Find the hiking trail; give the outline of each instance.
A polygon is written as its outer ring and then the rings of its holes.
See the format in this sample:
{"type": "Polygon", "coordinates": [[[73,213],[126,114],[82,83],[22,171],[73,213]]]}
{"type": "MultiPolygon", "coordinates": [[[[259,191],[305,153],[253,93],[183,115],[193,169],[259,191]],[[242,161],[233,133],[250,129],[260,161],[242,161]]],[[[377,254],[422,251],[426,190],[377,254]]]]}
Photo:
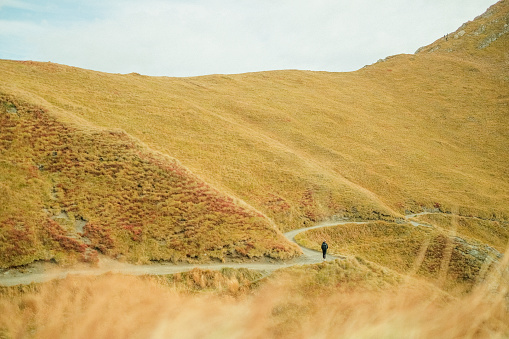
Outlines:
{"type": "MultiPolygon", "coordinates": [[[[261,271],[268,275],[278,269],[299,265],[312,264],[323,262],[322,253],[302,246],[295,241],[295,236],[302,232],[314,229],[350,224],[365,224],[374,221],[356,221],[345,220],[341,221],[332,221],[322,222],[313,226],[290,231],[284,234],[287,239],[297,244],[301,249],[303,253],[301,256],[284,262],[258,262],[248,263],[244,262],[238,263],[233,262],[225,263],[190,264],[173,264],[169,263],[137,265],[119,262],[113,259],[106,257],[101,257],[96,268],[83,265],[68,268],[56,267],[47,267],[50,265],[43,263],[33,263],[28,265],[22,269],[6,269],[0,272],[0,286],[11,286],[23,284],[37,283],[64,278],[69,275],[99,275],[107,273],[116,273],[134,275],[161,275],[172,274],[190,271],[195,268],[214,270],[219,270],[223,268],[243,268],[261,271]]],[[[423,213],[406,215],[404,221],[416,227],[421,226],[430,227],[430,225],[419,223],[408,219],[414,218],[419,215],[434,213],[432,212],[421,212],[423,213]]],[[[327,260],[345,259],[345,257],[335,255],[327,254],[327,260]]]]}

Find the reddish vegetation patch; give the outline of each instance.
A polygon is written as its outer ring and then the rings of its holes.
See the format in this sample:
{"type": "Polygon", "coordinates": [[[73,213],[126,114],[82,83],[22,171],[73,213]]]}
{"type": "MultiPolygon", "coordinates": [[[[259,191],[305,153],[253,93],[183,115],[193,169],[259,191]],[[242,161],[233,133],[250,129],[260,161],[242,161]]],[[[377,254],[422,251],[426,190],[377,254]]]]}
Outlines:
{"type": "MultiPolygon", "coordinates": [[[[21,157],[26,165],[27,178],[36,178],[51,184],[51,191],[40,197],[39,204],[49,211],[44,224],[45,235],[53,241],[46,248],[57,247],[66,252],[75,252],[81,255],[93,249],[112,256],[123,255],[134,261],[162,260],[178,261],[187,258],[206,260],[213,257],[222,260],[228,257],[289,257],[296,254],[297,249],[279,234],[260,213],[239,206],[229,197],[218,192],[194,176],[174,160],[151,153],[140,146],[123,132],[101,131],[85,132],[58,122],[42,109],[20,106],[15,114],[0,113],[0,149],[7,160],[12,162],[21,157]],[[76,220],[87,220],[81,235],[72,226],[63,227],[48,217],[63,212],[70,216],[67,221],[71,226],[76,220]]],[[[4,225],[8,233],[20,237],[23,233],[11,231],[12,227],[4,225]]]]}
{"type": "Polygon", "coordinates": [[[281,197],[271,193],[269,193],[269,195],[268,199],[265,204],[266,207],[271,211],[277,213],[281,213],[290,210],[291,207],[289,203],[281,197]]]}

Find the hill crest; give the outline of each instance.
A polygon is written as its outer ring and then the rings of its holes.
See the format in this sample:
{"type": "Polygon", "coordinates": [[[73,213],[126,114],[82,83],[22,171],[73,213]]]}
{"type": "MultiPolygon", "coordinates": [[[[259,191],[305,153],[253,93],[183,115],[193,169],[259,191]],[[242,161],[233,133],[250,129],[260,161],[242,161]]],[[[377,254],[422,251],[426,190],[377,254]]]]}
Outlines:
{"type": "Polygon", "coordinates": [[[496,63],[503,68],[507,75],[507,65],[509,58],[507,51],[509,44],[509,1],[502,0],[492,6],[484,13],[478,16],[473,20],[465,23],[454,32],[445,35],[431,44],[418,49],[415,53],[431,53],[454,54],[483,63],[496,63]]]}

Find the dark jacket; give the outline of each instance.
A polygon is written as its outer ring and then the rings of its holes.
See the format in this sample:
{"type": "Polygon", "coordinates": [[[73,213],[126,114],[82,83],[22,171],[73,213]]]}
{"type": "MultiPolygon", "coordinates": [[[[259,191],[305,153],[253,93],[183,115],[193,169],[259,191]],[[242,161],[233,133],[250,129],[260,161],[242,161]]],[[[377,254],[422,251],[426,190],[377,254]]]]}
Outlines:
{"type": "Polygon", "coordinates": [[[322,251],[326,251],[328,248],[328,244],[324,241],[321,246],[322,251]]]}

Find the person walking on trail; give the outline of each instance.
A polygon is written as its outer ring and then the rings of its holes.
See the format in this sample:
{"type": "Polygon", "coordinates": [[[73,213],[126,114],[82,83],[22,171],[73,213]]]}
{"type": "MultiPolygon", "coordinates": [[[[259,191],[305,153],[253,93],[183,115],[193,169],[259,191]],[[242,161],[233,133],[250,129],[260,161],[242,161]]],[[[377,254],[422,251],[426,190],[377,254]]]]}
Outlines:
{"type": "Polygon", "coordinates": [[[325,260],[326,258],[326,254],[328,247],[328,245],[325,240],[324,240],[321,246],[322,251],[323,255],[323,259],[325,260]]]}

